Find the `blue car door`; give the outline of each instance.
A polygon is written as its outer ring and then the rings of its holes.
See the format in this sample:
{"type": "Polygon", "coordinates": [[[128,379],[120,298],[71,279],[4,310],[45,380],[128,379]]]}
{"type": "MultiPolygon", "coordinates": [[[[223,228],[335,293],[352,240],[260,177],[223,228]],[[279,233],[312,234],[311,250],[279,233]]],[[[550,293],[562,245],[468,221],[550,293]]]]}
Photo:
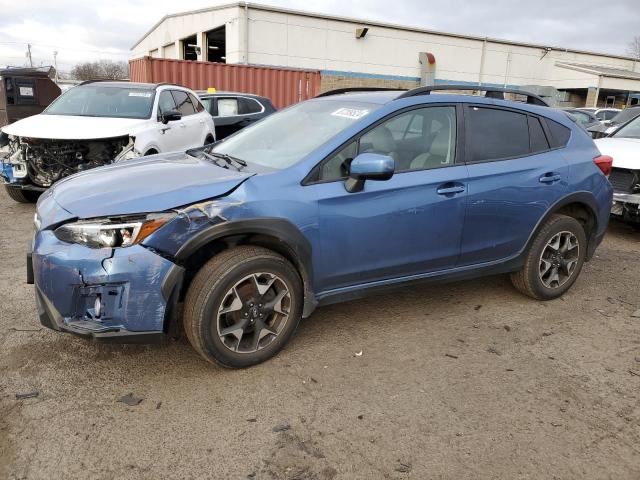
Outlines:
{"type": "MultiPolygon", "coordinates": [[[[553,141],[546,120],[519,110],[504,109],[491,106],[469,105],[465,107],[466,158],[469,176],[468,180],[467,209],[463,233],[460,266],[479,264],[503,260],[515,256],[525,245],[530,235],[549,207],[565,195],[568,187],[568,166],[560,149],[552,149],[553,141]]],[[[567,129],[554,122],[558,127],[567,129]]]]}
{"type": "Polygon", "coordinates": [[[453,268],[458,260],[465,208],[467,174],[465,165],[456,163],[458,116],[456,106],[448,105],[416,108],[402,112],[380,123],[347,144],[319,166],[319,181],[309,186],[318,202],[320,247],[314,259],[316,288],[323,291],[378,281],[393,279],[453,268]],[[363,192],[348,193],[344,185],[350,162],[357,153],[374,152],[391,156],[395,162],[395,173],[391,179],[384,181],[366,181],[363,192]]]}

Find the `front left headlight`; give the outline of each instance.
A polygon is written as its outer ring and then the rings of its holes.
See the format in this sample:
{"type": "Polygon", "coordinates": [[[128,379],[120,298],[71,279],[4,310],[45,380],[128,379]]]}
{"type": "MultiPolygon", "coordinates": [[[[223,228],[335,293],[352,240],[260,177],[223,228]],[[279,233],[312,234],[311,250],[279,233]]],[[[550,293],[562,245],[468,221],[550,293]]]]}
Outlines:
{"type": "Polygon", "coordinates": [[[54,232],[58,239],[65,242],[79,244],[92,248],[105,248],[128,247],[139,243],[175,217],[175,213],[159,213],[132,217],[110,218],[91,220],[86,220],[65,224],[57,228],[54,232]]]}

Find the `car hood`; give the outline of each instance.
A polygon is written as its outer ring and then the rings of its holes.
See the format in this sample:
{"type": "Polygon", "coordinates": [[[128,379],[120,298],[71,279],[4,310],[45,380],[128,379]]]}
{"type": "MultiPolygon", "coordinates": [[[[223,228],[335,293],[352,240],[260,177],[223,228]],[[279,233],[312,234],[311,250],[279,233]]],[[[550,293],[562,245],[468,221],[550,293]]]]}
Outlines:
{"type": "Polygon", "coordinates": [[[602,154],[613,157],[613,166],[617,168],[640,170],[640,139],[626,138],[607,137],[595,140],[596,145],[602,154]]]}
{"type": "Polygon", "coordinates": [[[56,115],[38,114],[18,121],[2,128],[3,133],[15,136],[48,139],[71,140],[83,140],[118,137],[128,135],[134,135],[144,126],[148,126],[149,120],[116,118],[56,115]]]}
{"type": "Polygon", "coordinates": [[[89,218],[165,211],[207,199],[228,194],[254,173],[245,173],[220,167],[208,161],[199,159],[181,152],[152,156],[118,163],[85,171],[66,178],[56,183],[52,188],[52,196],[56,203],[77,218],[89,218]]]}

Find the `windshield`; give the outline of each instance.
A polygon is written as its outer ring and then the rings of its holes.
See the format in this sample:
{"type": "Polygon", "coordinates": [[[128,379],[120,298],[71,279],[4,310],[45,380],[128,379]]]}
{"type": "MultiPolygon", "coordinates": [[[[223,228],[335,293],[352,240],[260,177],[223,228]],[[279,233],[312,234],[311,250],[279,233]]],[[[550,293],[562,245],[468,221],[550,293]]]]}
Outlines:
{"type": "Polygon", "coordinates": [[[380,106],[376,104],[344,101],[310,101],[298,104],[269,116],[256,124],[223,141],[214,147],[213,152],[227,154],[245,161],[276,169],[284,169],[296,163],[331,138],[380,106]]]}
{"type": "Polygon", "coordinates": [[[624,123],[630,120],[636,116],[640,114],[640,108],[628,108],[621,111],[611,119],[612,122],[618,124],[624,123]]]}
{"type": "Polygon", "coordinates": [[[150,118],[154,99],[154,90],[124,87],[102,86],[99,83],[75,87],[70,89],[51,104],[43,113],[53,115],[68,115],[94,117],[108,117],[146,119],[150,118]]]}
{"type": "Polygon", "coordinates": [[[612,135],[612,137],[625,138],[640,138],[640,115],[626,125],[619,129],[616,133],[612,135]]]}

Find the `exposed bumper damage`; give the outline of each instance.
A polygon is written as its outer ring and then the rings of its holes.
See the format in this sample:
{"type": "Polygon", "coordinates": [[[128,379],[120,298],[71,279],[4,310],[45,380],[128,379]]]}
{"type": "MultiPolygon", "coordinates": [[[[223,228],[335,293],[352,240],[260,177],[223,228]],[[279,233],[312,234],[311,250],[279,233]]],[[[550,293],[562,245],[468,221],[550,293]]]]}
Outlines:
{"type": "Polygon", "coordinates": [[[61,209],[51,195],[44,198],[38,208],[38,217],[45,228],[36,232],[27,254],[27,280],[35,285],[36,302],[41,323],[51,329],[72,333],[100,342],[135,343],[154,343],[165,337],[177,324],[180,296],[185,268],[170,260],[173,256],[165,252],[176,249],[186,239],[202,229],[226,221],[219,213],[220,205],[213,202],[205,202],[180,211],[178,216],[163,228],[162,242],[145,246],[137,245],[125,248],[94,248],[62,242],[48,226],[71,220],[72,216],[61,209]]]}
{"type": "Polygon", "coordinates": [[[134,139],[128,136],[90,140],[59,140],[9,136],[7,145],[3,147],[0,157],[1,167],[0,171],[6,183],[16,187],[34,190],[44,190],[60,179],[78,172],[112,163],[119,160],[133,158],[138,155],[133,148],[134,139]]]}
{"type": "Polygon", "coordinates": [[[139,245],[123,249],[93,249],[78,245],[71,245],[59,241],[51,230],[43,230],[36,233],[33,243],[33,250],[27,258],[31,257],[38,309],[41,322],[45,327],[77,334],[99,341],[136,342],[153,342],[163,337],[176,314],[178,297],[184,270],[170,261],[139,245]]]}

